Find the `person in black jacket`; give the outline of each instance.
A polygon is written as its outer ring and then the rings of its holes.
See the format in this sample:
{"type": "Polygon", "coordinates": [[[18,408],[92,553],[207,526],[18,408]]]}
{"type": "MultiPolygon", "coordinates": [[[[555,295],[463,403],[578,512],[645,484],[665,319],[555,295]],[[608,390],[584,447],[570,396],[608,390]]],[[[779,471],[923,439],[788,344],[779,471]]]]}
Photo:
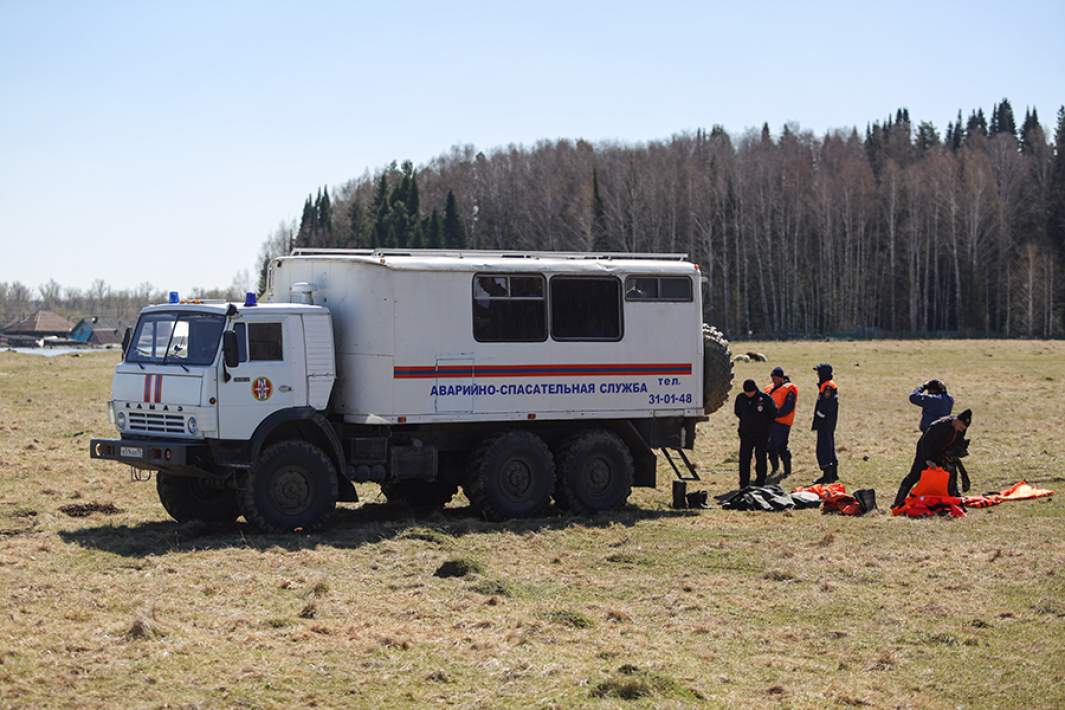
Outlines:
{"type": "Polygon", "coordinates": [[[822,476],[814,482],[824,484],[838,481],[838,461],[836,453],[834,436],[838,417],[838,388],[833,379],[833,367],[827,363],[821,363],[814,368],[818,375],[818,397],[815,403],[812,430],[817,432],[816,454],[819,467],[822,471],[822,476]]]}
{"type": "MultiPolygon", "coordinates": [[[[957,463],[951,452],[959,448],[964,451],[966,444],[964,435],[971,423],[972,411],[968,409],[957,416],[942,417],[931,424],[918,441],[914,461],[909,472],[900,485],[893,507],[901,506],[912,488],[919,480],[924,469],[938,466],[946,468],[950,473],[948,488],[949,495],[958,496],[957,478],[958,472],[957,463]]],[[[967,492],[969,488],[968,476],[963,474],[963,492],[967,492]]]]}
{"type": "Polygon", "coordinates": [[[777,415],[777,411],[772,399],[769,395],[759,391],[755,381],[748,379],[743,384],[743,392],[736,397],[734,411],[739,420],[738,432],[740,440],[739,463],[739,487],[743,488],[750,485],[750,465],[752,453],[755,457],[756,485],[765,485],[767,472],[767,450],[770,425],[777,415]]]}
{"type": "Polygon", "coordinates": [[[949,394],[945,385],[939,379],[933,379],[918,386],[910,395],[909,401],[913,404],[922,408],[922,417],[918,427],[923,434],[934,421],[951,414],[954,402],[954,398],[949,394]]]}

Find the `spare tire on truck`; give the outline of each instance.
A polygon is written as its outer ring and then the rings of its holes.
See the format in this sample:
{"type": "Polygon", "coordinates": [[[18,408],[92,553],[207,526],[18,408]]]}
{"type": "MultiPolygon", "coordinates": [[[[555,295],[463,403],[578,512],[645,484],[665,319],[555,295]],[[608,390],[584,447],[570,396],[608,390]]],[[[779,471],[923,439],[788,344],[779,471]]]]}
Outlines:
{"type": "Polygon", "coordinates": [[[709,415],[721,408],[728,400],[734,377],[732,359],[728,342],[720,331],[704,323],[702,327],[704,351],[703,358],[703,394],[704,412],[709,415]]]}

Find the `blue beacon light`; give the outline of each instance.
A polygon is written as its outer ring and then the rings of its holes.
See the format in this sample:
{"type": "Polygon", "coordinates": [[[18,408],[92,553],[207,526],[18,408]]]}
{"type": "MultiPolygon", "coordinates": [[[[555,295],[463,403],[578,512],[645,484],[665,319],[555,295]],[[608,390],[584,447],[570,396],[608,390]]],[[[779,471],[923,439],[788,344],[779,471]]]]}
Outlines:
{"type": "Polygon", "coordinates": [[[168,304],[178,304],[180,300],[178,291],[170,291],[168,295],[168,304]]]}
{"type": "Polygon", "coordinates": [[[255,292],[246,292],[246,298],[244,304],[245,307],[253,307],[257,305],[257,301],[255,292]]]}

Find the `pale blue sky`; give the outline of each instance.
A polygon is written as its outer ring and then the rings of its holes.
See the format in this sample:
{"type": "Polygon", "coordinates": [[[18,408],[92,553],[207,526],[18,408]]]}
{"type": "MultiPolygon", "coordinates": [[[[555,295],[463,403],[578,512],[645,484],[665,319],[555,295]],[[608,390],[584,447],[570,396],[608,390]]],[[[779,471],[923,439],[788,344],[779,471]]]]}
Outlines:
{"type": "Polygon", "coordinates": [[[336,185],[396,158],[423,162],[461,142],[484,148],[556,137],[640,141],[719,123],[735,134],[768,120],[775,132],[787,120],[818,131],[867,123],[907,105],[914,120],[931,119],[942,131],[959,109],[985,108],[1007,95],[1020,117],[1033,104],[1047,126],[1065,99],[1065,1],[921,3],[801,2],[474,3],[68,2],[0,0],[0,281],[20,280],[34,287],[50,278],[82,288],[99,276],[122,288],[148,280],[162,289],[228,285],[238,269],[252,269],[259,244],[275,225],[296,215],[306,194],[321,184],[336,185]]]}

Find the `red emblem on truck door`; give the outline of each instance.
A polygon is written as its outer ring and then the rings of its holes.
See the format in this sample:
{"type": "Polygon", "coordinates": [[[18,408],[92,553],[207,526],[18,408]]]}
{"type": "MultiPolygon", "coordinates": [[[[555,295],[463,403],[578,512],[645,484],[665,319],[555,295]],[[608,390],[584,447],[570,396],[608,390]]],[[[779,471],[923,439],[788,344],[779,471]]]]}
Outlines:
{"type": "Polygon", "coordinates": [[[272,393],[272,384],[268,377],[260,376],[255,379],[252,384],[252,392],[255,399],[259,401],[265,401],[269,399],[272,393]]]}

